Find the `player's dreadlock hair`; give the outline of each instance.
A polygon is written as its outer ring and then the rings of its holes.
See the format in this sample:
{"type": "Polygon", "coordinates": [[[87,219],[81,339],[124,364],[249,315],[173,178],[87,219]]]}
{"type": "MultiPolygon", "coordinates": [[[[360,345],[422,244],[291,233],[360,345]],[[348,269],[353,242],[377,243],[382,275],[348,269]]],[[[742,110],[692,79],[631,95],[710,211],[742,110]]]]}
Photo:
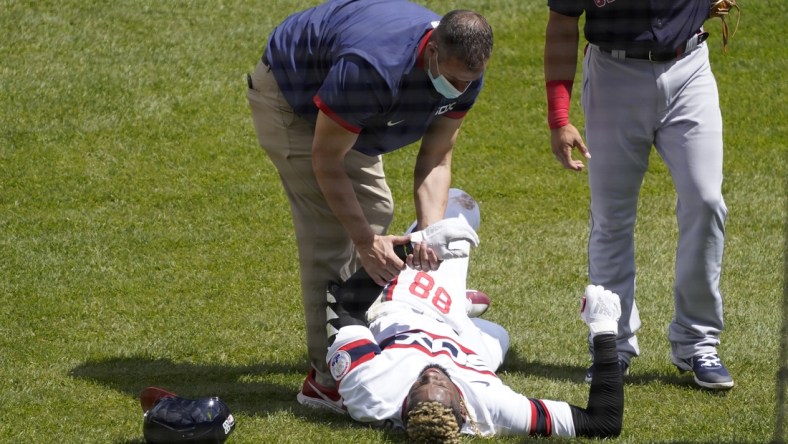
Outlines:
{"type": "Polygon", "coordinates": [[[460,444],[460,429],[461,419],[459,413],[439,402],[420,402],[408,413],[406,422],[407,426],[406,428],[409,439],[414,443],[435,444],[460,444]]]}

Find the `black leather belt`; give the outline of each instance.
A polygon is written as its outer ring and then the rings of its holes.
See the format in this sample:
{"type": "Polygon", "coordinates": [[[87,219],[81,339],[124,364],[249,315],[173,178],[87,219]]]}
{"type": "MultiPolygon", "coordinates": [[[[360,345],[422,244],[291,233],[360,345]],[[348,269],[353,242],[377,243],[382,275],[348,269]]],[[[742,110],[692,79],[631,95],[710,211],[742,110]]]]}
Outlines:
{"type": "Polygon", "coordinates": [[[621,49],[604,46],[597,46],[601,51],[620,59],[632,59],[647,60],[660,63],[668,62],[676,59],[696,48],[708,38],[708,32],[698,32],[683,45],[674,50],[641,48],[633,48],[621,49]]]}
{"type": "MultiPolygon", "coordinates": [[[[254,87],[251,75],[248,72],[246,76],[247,78],[248,89],[253,89],[254,87]]],[[[266,59],[266,55],[264,52],[261,58],[261,60],[262,64],[267,67],[270,72],[270,66],[267,60],[266,59]]]]}

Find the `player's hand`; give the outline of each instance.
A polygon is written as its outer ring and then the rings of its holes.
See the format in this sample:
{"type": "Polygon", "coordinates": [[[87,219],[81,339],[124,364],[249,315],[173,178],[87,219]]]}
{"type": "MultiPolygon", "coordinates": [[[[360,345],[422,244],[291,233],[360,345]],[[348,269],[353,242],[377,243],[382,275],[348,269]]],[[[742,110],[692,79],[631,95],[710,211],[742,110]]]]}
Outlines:
{"type": "Polygon", "coordinates": [[[576,128],[572,124],[568,124],[560,128],[551,129],[551,146],[553,153],[557,159],[565,168],[576,171],[582,171],[584,167],[583,160],[573,159],[572,154],[573,148],[577,148],[581,155],[586,159],[590,159],[591,155],[584,143],[581,136],[576,128]]]}
{"type": "Polygon", "coordinates": [[[581,299],[580,317],[588,326],[592,338],[600,334],[612,334],[617,335],[618,331],[618,321],[621,315],[620,298],[617,294],[610,291],[601,286],[588,285],[581,299]]]}
{"type": "Polygon", "coordinates": [[[425,271],[434,271],[438,269],[441,261],[438,257],[437,252],[428,245],[424,240],[420,242],[413,242],[413,253],[409,255],[406,260],[407,265],[413,269],[425,271]]]}
{"type": "Polygon", "coordinates": [[[382,287],[394,279],[405,266],[405,262],[398,257],[394,251],[394,245],[405,245],[410,241],[409,236],[375,235],[372,243],[367,246],[357,246],[360,260],[363,267],[375,282],[382,287]]]}
{"type": "Polygon", "coordinates": [[[416,243],[424,242],[430,249],[434,250],[439,260],[468,257],[471,246],[476,247],[479,243],[479,239],[476,232],[464,218],[460,217],[445,218],[433,224],[422,230],[411,233],[410,238],[411,242],[416,243]]]}

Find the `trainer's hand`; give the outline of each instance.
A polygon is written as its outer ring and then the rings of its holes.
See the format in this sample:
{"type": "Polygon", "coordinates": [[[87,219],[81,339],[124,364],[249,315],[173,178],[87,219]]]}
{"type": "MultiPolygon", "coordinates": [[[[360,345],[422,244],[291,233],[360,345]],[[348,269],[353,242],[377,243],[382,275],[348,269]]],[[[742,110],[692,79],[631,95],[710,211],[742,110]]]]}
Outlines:
{"type": "Polygon", "coordinates": [[[398,257],[394,251],[394,245],[406,245],[409,241],[409,236],[375,235],[371,244],[357,247],[361,264],[377,285],[384,286],[394,279],[405,266],[405,262],[398,257]]]}
{"type": "Polygon", "coordinates": [[[479,243],[479,239],[477,234],[464,218],[460,217],[453,217],[444,219],[429,226],[423,230],[411,233],[410,238],[411,242],[416,243],[424,242],[430,248],[436,252],[437,258],[441,260],[468,257],[471,246],[476,247],[479,243]]]}
{"type": "Polygon", "coordinates": [[[592,338],[600,334],[612,334],[617,335],[618,331],[618,321],[621,315],[620,298],[617,294],[610,291],[601,286],[588,285],[581,299],[580,317],[588,326],[592,338]]]}
{"type": "Polygon", "coordinates": [[[577,148],[584,158],[589,159],[591,156],[578,131],[571,123],[551,131],[551,146],[553,153],[557,159],[565,168],[576,171],[582,171],[584,167],[583,160],[572,159],[572,149],[577,148]]]}

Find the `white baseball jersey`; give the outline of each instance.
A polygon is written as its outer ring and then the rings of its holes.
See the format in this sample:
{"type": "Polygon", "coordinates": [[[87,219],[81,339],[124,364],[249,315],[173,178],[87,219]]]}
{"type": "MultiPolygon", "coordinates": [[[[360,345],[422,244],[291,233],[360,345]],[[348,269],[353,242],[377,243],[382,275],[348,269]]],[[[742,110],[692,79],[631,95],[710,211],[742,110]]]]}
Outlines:
{"type": "Polygon", "coordinates": [[[369,311],[370,327],[350,326],[341,329],[328,354],[328,364],[349,414],[356,420],[388,427],[403,428],[403,403],[413,383],[426,365],[437,364],[445,368],[464,399],[469,415],[462,429],[462,433],[475,434],[470,418],[474,421],[481,436],[502,435],[526,435],[538,433],[557,436],[576,436],[569,405],[563,402],[530,399],[511,390],[494,374],[508,346],[508,336],[504,344],[491,338],[491,334],[478,326],[490,325],[503,331],[501,327],[486,321],[468,319],[465,294],[468,258],[443,261],[439,270],[432,272],[418,271],[408,268],[384,290],[381,299],[369,311]]]}

